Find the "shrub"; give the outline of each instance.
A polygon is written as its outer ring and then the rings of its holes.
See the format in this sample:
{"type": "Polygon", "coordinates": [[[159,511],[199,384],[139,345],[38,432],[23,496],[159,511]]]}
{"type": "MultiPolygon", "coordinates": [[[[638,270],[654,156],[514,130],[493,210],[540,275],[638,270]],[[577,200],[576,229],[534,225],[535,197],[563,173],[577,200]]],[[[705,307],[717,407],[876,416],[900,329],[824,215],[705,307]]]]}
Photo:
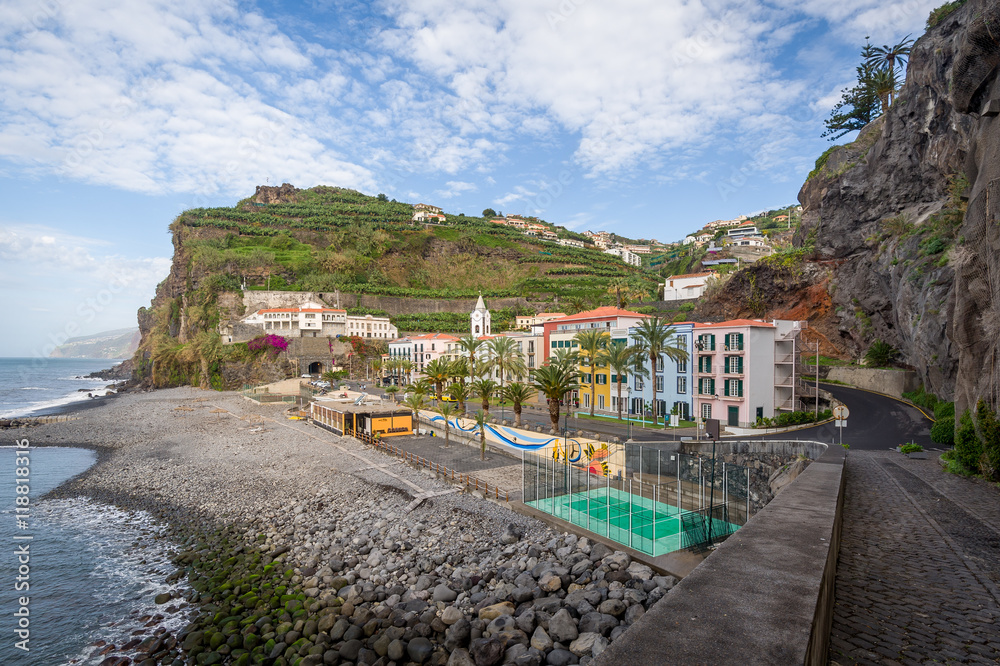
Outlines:
{"type": "Polygon", "coordinates": [[[912,443],[908,443],[910,444],[905,444],[900,447],[900,452],[906,454],[920,452],[924,450],[922,446],[918,444],[912,443]]]}
{"type": "Polygon", "coordinates": [[[959,419],[955,434],[955,460],[965,468],[973,472],[977,471],[983,451],[982,443],[978,436],[973,418],[969,410],[966,410],[959,419]]]}
{"type": "MultiPolygon", "coordinates": [[[[926,392],[925,388],[922,384],[916,391],[907,392],[903,392],[902,397],[910,401],[914,404],[922,408],[935,411],[935,419],[943,418],[947,418],[949,413],[944,410],[940,416],[936,412],[937,406],[940,404],[944,405],[951,404],[950,416],[954,418],[954,407],[952,403],[943,403],[932,393],[926,392]]],[[[947,410],[944,406],[942,409],[947,410]]]]}
{"type": "Polygon", "coordinates": [[[947,419],[954,421],[955,411],[954,402],[949,402],[939,401],[933,406],[934,412],[934,417],[936,420],[947,419]]]}
{"type": "Polygon", "coordinates": [[[288,346],[288,341],[284,337],[273,334],[269,334],[255,337],[247,343],[248,350],[252,353],[257,354],[267,354],[269,358],[273,360],[280,353],[287,350],[288,346]]]}
{"type": "Polygon", "coordinates": [[[931,428],[930,435],[933,442],[949,446],[955,445],[955,421],[953,413],[950,418],[941,418],[936,421],[931,428]]]}
{"type": "Polygon", "coordinates": [[[926,27],[928,30],[935,27],[948,16],[963,5],[968,0],[953,0],[955,1],[945,3],[931,11],[926,22],[926,27]]]}
{"type": "Polygon", "coordinates": [[[868,366],[878,368],[891,366],[899,353],[896,349],[887,343],[881,340],[876,340],[868,349],[865,354],[866,362],[868,366]]]}

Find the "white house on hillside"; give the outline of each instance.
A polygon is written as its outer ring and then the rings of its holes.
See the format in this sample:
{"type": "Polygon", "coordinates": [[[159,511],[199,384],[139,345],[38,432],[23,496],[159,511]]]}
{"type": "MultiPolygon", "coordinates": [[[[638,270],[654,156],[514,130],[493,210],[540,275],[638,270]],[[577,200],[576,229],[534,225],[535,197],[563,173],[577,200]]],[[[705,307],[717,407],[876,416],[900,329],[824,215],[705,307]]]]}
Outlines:
{"type": "Polygon", "coordinates": [[[663,301],[676,301],[697,298],[703,295],[710,281],[715,277],[711,271],[691,274],[675,275],[667,278],[663,286],[663,301]]]}
{"type": "Polygon", "coordinates": [[[616,247],[605,250],[604,253],[616,256],[622,259],[627,264],[635,266],[641,266],[642,262],[640,257],[638,255],[623,247],[616,247]]]}

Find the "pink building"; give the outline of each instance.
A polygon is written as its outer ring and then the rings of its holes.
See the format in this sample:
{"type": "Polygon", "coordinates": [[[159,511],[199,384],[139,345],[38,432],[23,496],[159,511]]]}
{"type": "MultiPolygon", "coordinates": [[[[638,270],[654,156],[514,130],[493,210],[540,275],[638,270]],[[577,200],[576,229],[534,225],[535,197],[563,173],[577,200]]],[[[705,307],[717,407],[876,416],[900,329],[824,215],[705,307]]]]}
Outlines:
{"type": "Polygon", "coordinates": [[[695,348],[693,361],[695,412],[698,417],[718,419],[724,426],[747,427],[761,418],[801,409],[797,388],[799,344],[798,337],[808,322],[779,320],[771,321],[741,319],[717,323],[695,324],[694,332],[695,348]]]}

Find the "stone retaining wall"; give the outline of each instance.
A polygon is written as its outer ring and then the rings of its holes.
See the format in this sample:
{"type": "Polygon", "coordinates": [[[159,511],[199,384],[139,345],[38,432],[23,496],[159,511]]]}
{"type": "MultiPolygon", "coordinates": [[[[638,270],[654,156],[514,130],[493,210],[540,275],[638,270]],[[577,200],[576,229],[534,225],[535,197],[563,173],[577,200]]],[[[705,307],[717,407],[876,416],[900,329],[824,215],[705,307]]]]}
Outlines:
{"type": "Polygon", "coordinates": [[[903,393],[917,390],[921,384],[917,372],[906,370],[899,370],[864,368],[855,368],[834,366],[830,368],[826,378],[835,381],[901,398],[903,393]]]}

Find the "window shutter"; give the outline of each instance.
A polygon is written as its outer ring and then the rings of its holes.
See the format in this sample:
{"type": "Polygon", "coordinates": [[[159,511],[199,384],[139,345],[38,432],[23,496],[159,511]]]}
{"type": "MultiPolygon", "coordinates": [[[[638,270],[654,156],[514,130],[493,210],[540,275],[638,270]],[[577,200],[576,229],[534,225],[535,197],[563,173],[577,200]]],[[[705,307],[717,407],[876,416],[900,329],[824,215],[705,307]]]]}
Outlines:
{"type": "Polygon", "coordinates": [[[729,386],[729,382],[724,382],[724,395],[729,397],[730,393],[729,386]]]}
{"type": "Polygon", "coordinates": [[[709,390],[710,394],[714,395],[716,391],[715,390],[715,379],[713,378],[709,380],[709,390]]]}
{"type": "Polygon", "coordinates": [[[744,334],[738,332],[737,337],[737,347],[739,350],[743,350],[744,340],[744,334]]]}
{"type": "Polygon", "coordinates": [[[743,371],[743,357],[737,357],[738,364],[737,362],[738,369],[737,372],[742,375],[743,371]]]}
{"type": "Polygon", "coordinates": [[[743,397],[743,382],[742,380],[738,380],[738,393],[739,397],[743,397]]]}
{"type": "Polygon", "coordinates": [[[710,334],[709,337],[709,347],[711,351],[715,351],[715,338],[714,334],[710,334]]]}

